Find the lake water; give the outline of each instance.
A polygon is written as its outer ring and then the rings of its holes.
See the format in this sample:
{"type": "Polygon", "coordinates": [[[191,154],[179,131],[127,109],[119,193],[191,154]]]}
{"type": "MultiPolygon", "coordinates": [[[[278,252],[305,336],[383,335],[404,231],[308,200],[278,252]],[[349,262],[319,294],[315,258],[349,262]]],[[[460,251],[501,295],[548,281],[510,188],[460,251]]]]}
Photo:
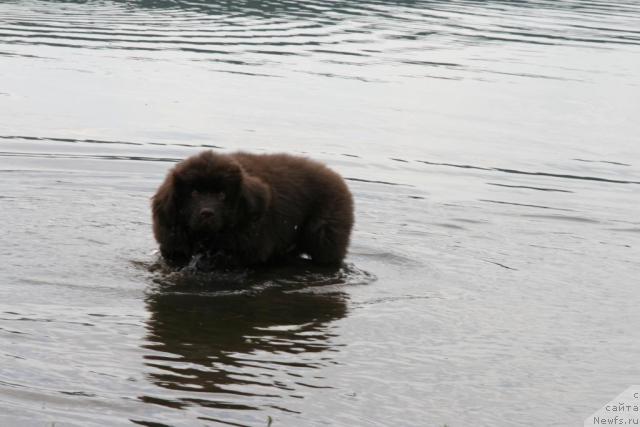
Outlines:
{"type": "Polygon", "coordinates": [[[640,383],[640,119],[640,5],[634,1],[260,1],[24,1],[0,3],[0,424],[4,426],[205,425],[256,426],[575,426],[629,386],[640,383]],[[167,271],[160,266],[150,227],[149,199],[173,162],[211,146],[222,151],[291,152],[319,159],[344,175],[355,197],[357,222],[346,266],[336,273],[294,266],[269,272],[206,274],[167,271]]]}

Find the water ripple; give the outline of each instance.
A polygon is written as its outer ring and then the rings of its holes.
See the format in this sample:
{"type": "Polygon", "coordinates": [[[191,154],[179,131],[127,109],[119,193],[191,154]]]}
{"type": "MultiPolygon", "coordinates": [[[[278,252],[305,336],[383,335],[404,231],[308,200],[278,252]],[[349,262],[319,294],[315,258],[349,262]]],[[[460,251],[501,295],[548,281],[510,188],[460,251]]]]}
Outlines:
{"type": "MultiPolygon", "coordinates": [[[[557,2],[541,1],[489,4],[482,11],[471,1],[398,1],[391,4],[379,1],[299,2],[283,1],[214,3],[205,1],[177,2],[144,0],[128,1],[62,3],[64,7],[54,8],[46,1],[5,3],[0,21],[0,44],[7,47],[40,45],[55,48],[138,51],[154,59],[153,52],[164,51],[178,52],[197,62],[206,59],[224,62],[229,55],[244,66],[262,66],[254,57],[261,56],[282,64],[282,56],[303,56],[325,54],[338,61],[342,57],[358,58],[353,64],[343,63],[348,68],[366,63],[372,66],[386,62],[399,62],[427,69],[454,69],[466,77],[483,71],[481,60],[463,64],[446,61],[451,46],[462,45],[472,46],[501,43],[549,46],[588,46],[608,48],[640,45],[640,37],[633,14],[638,12],[635,4],[617,1],[614,5],[587,2],[568,6],[557,2]],[[574,17],[577,12],[587,16],[597,13],[599,17],[576,24],[574,17]],[[618,26],[614,28],[601,22],[605,16],[616,17],[618,26]],[[509,24],[504,23],[504,16],[509,16],[509,24]],[[92,17],[89,23],[86,18],[89,12],[92,17]]],[[[566,79],[566,75],[504,70],[494,62],[489,71],[531,78],[566,79]]],[[[432,78],[458,79],[462,77],[436,75],[432,78]]],[[[331,73],[337,77],[351,73],[331,73]]],[[[4,55],[16,55],[9,50],[4,55]]]]}

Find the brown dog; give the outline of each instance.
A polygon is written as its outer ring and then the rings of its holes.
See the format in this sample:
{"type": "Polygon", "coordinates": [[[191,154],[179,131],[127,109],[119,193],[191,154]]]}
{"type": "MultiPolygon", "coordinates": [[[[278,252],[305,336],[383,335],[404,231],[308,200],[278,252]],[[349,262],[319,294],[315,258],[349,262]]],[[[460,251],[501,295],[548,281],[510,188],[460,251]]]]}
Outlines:
{"type": "Polygon", "coordinates": [[[209,150],[183,160],[170,171],[152,199],[153,229],[163,257],[171,264],[179,266],[186,265],[194,254],[214,255],[221,267],[240,267],[280,262],[306,253],[315,264],[339,265],[345,257],[354,220],[352,196],[343,179],[327,167],[314,161],[285,154],[259,155],[244,153],[218,154],[209,150]]]}

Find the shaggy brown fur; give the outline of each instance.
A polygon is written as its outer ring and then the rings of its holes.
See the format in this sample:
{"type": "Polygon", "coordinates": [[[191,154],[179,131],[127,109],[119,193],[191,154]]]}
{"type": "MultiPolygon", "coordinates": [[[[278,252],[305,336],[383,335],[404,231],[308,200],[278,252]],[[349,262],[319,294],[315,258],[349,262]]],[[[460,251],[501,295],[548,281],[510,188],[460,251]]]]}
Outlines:
{"type": "Polygon", "coordinates": [[[258,155],[244,153],[218,154],[209,150],[183,160],[170,171],[152,199],[153,230],[163,256],[171,265],[186,265],[194,254],[206,254],[214,256],[223,267],[240,267],[278,262],[306,253],[315,264],[339,265],[346,254],[354,219],[352,197],[343,179],[324,165],[308,159],[284,154],[258,155]]]}

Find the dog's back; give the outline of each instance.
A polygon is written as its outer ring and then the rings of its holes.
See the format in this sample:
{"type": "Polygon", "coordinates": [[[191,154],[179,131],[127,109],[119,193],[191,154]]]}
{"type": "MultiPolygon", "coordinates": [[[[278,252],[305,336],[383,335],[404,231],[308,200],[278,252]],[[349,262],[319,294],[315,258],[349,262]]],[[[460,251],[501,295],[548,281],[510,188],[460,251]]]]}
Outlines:
{"type": "Polygon", "coordinates": [[[299,252],[308,254],[315,262],[323,264],[340,262],[346,254],[354,221],[353,204],[352,196],[345,182],[341,176],[320,162],[301,157],[284,154],[270,154],[258,155],[240,152],[231,155],[240,163],[247,174],[260,178],[271,187],[275,227],[280,227],[283,221],[288,221],[284,226],[297,222],[296,244],[299,252]]]}

